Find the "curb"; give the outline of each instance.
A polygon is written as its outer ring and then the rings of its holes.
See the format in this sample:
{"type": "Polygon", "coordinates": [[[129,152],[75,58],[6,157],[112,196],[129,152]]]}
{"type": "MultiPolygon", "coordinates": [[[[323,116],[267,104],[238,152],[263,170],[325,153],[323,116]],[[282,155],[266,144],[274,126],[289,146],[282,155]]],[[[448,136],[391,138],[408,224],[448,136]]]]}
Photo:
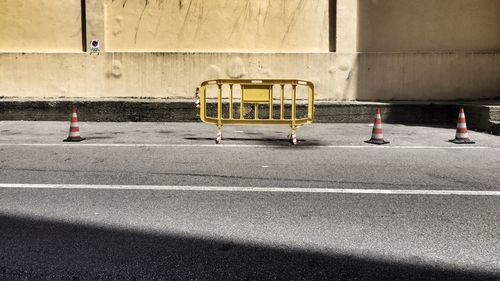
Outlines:
{"type": "MultiPolygon", "coordinates": [[[[194,122],[199,121],[193,100],[150,100],[136,99],[96,100],[87,99],[83,100],[39,100],[5,99],[0,101],[0,120],[51,121],[69,121],[70,109],[73,104],[78,107],[80,121],[111,122],[194,122]]],[[[426,103],[422,102],[340,102],[318,101],[315,105],[315,123],[372,123],[375,110],[379,106],[382,111],[381,119],[384,123],[399,124],[434,124],[454,126],[456,124],[458,107],[463,105],[466,112],[468,129],[490,132],[499,135],[500,105],[485,105],[469,103],[447,102],[426,103]]],[[[305,105],[298,104],[297,114],[306,110],[305,105]]]]}

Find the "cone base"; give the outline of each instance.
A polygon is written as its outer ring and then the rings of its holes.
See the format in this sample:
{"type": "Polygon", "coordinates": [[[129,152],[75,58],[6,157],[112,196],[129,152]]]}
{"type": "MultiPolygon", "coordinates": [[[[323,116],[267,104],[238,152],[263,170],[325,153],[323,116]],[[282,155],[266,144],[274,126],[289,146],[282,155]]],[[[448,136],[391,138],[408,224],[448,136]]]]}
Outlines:
{"type": "Polygon", "coordinates": [[[448,141],[456,144],[475,144],[475,142],[470,140],[469,138],[456,138],[452,140],[450,140],[448,141]]]}
{"type": "Polygon", "coordinates": [[[388,141],[383,140],[385,139],[371,139],[363,142],[367,143],[374,144],[380,145],[387,144],[391,143],[388,141]]]}
{"type": "Polygon", "coordinates": [[[71,138],[67,137],[69,138],[63,140],[63,142],[80,142],[86,139],[87,138],[80,138],[82,137],[75,138],[71,138]]]}

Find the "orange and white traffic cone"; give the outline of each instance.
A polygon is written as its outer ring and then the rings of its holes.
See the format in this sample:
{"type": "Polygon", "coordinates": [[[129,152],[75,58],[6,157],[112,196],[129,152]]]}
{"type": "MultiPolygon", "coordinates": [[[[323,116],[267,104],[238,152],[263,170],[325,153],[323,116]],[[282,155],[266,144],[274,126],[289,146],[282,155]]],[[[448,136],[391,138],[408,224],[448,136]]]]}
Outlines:
{"type": "Polygon", "coordinates": [[[464,108],[460,108],[458,116],[457,126],[455,139],[449,141],[454,143],[457,144],[474,144],[475,142],[470,140],[468,134],[465,117],[464,108]]]}
{"type": "Polygon", "coordinates": [[[85,140],[85,138],[82,138],[80,135],[78,120],[77,113],[77,109],[75,105],[72,106],[72,111],[69,135],[67,139],[63,140],[65,142],[79,142],[85,140]]]}
{"type": "Polygon", "coordinates": [[[374,123],[372,133],[371,139],[364,142],[366,143],[370,143],[380,145],[384,144],[388,144],[389,142],[384,140],[383,137],[383,133],[381,117],[381,112],[380,108],[377,108],[376,111],[374,123]]]}

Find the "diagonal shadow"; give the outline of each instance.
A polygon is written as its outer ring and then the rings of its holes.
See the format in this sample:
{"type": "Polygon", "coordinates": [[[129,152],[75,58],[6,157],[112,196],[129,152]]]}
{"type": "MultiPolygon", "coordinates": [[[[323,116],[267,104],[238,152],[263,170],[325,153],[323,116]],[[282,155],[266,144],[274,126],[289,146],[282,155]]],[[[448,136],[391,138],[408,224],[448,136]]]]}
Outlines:
{"type": "Polygon", "coordinates": [[[7,280],[500,280],[500,276],[492,273],[452,269],[426,265],[392,262],[382,260],[362,258],[343,254],[325,254],[290,248],[285,249],[239,243],[207,238],[194,238],[180,235],[143,233],[136,231],[99,227],[73,223],[53,221],[6,215],[0,215],[0,280],[7,280]]]}

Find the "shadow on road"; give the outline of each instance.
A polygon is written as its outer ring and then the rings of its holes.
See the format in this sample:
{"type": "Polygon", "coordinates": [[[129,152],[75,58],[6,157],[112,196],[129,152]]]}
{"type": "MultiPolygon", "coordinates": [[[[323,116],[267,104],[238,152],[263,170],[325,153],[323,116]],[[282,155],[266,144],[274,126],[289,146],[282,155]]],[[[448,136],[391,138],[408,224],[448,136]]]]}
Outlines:
{"type": "MultiPolygon", "coordinates": [[[[299,145],[292,145],[289,140],[290,139],[282,138],[239,138],[231,137],[229,138],[223,138],[223,142],[226,141],[244,142],[242,143],[248,142],[249,145],[254,144],[271,145],[275,146],[290,147],[298,148],[305,147],[326,146],[328,143],[317,140],[313,140],[297,139],[299,145]]],[[[184,140],[197,141],[209,141],[214,142],[215,138],[191,137],[185,137],[184,140]]]]}
{"type": "Polygon", "coordinates": [[[165,234],[156,235],[121,229],[115,229],[70,223],[0,215],[0,280],[7,280],[499,280],[500,276],[495,276],[489,273],[464,271],[433,267],[420,264],[394,263],[381,260],[364,259],[353,256],[337,254],[328,255],[295,249],[279,249],[262,246],[241,244],[218,240],[203,239],[165,234]]]}

